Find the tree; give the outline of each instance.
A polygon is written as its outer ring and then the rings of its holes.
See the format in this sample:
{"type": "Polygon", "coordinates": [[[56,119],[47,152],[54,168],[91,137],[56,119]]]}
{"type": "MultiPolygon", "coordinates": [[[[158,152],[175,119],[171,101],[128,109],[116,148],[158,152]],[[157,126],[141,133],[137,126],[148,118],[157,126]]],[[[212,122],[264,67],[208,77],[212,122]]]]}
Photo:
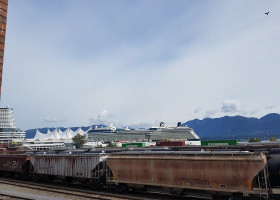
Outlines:
{"type": "Polygon", "coordinates": [[[77,149],[81,148],[86,142],[86,136],[83,136],[79,134],[75,135],[77,136],[74,136],[72,140],[73,140],[73,142],[77,149]]]}
{"type": "Polygon", "coordinates": [[[252,138],[248,141],[251,142],[259,142],[262,141],[258,138],[252,138]]]}
{"type": "Polygon", "coordinates": [[[110,141],[111,142],[109,142],[107,147],[116,147],[116,144],[110,141]]]}
{"type": "Polygon", "coordinates": [[[277,141],[277,138],[276,137],[272,137],[271,136],[270,141],[273,142],[277,141]]]}

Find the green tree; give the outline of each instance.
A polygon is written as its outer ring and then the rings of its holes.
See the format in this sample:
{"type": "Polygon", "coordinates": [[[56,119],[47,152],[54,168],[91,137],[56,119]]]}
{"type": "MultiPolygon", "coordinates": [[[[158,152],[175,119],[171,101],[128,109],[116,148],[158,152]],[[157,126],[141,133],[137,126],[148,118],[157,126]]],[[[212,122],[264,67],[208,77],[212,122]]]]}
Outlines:
{"type": "Polygon", "coordinates": [[[75,135],[77,136],[74,136],[72,140],[73,140],[73,142],[77,149],[81,148],[86,142],[86,136],[83,136],[79,134],[75,135]]]}
{"type": "Polygon", "coordinates": [[[252,142],[258,142],[262,141],[258,138],[252,138],[248,141],[251,143],[252,142]]]}
{"type": "Polygon", "coordinates": [[[111,142],[109,142],[107,147],[116,147],[116,144],[110,141],[111,142]]]}
{"type": "Polygon", "coordinates": [[[271,136],[270,141],[273,142],[277,141],[277,138],[276,137],[272,137],[271,136]]]}

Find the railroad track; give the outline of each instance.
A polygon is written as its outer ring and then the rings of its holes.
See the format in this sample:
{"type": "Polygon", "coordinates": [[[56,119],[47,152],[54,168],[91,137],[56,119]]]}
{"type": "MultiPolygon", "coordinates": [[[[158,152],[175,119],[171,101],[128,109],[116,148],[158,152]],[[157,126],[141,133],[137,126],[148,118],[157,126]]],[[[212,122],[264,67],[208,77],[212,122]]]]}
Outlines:
{"type": "MultiPolygon", "coordinates": [[[[4,179],[0,178],[0,184],[10,185],[13,186],[26,188],[34,190],[44,191],[45,192],[56,193],[68,196],[75,196],[75,198],[86,199],[110,200],[141,200],[146,198],[140,197],[132,197],[127,195],[115,194],[108,193],[102,192],[89,191],[85,190],[70,188],[65,187],[48,185],[38,184],[33,183],[29,182],[16,180],[4,179]]],[[[20,199],[28,199],[28,200],[32,199],[33,200],[37,198],[30,198],[20,197],[20,199]]],[[[0,194],[1,195],[6,196],[10,194],[8,194],[0,194]]],[[[11,197],[14,195],[10,195],[11,197]]]]}
{"type": "MultiPolygon", "coordinates": [[[[101,191],[94,191],[83,189],[79,189],[68,186],[70,185],[65,186],[49,185],[51,184],[34,183],[29,181],[25,181],[14,179],[0,178],[0,184],[4,184],[13,186],[20,187],[47,192],[60,194],[61,195],[74,196],[78,199],[82,199],[85,200],[89,199],[110,200],[201,200],[201,198],[196,197],[175,196],[165,193],[145,193],[123,194],[119,194],[113,193],[106,191],[105,192],[101,191]]],[[[17,196],[13,194],[2,194],[0,190],[0,199],[12,199],[35,200],[39,199],[35,197],[27,197],[17,196]],[[7,197],[10,195],[11,198],[2,198],[1,194],[2,195],[7,197]]],[[[204,200],[206,198],[202,198],[204,200]]]]}
{"type": "Polygon", "coordinates": [[[0,199],[3,200],[7,200],[5,199],[9,200],[13,199],[20,200],[35,200],[32,198],[33,199],[29,198],[21,197],[16,195],[12,195],[8,194],[0,193],[0,199]]]}

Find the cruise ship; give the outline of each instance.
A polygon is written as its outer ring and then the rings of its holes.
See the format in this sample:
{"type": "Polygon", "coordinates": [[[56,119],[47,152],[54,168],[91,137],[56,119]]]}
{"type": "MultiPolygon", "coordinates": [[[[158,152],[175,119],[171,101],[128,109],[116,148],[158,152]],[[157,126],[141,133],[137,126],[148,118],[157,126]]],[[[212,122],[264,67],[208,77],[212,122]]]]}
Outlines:
{"type": "Polygon", "coordinates": [[[182,126],[180,121],[176,127],[170,127],[164,126],[164,122],[161,122],[159,127],[154,127],[147,129],[138,129],[132,130],[128,128],[123,129],[117,128],[111,125],[107,127],[102,127],[98,128],[97,126],[88,132],[88,141],[93,142],[100,141],[104,142],[113,141],[151,141],[174,140],[200,140],[199,136],[195,133],[193,129],[187,126],[182,126]]]}

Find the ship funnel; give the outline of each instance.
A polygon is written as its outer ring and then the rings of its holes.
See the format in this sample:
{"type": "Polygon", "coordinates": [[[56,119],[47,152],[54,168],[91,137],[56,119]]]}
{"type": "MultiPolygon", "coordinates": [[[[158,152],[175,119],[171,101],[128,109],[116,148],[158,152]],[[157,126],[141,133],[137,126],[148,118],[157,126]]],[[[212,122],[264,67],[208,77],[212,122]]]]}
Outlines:
{"type": "Polygon", "coordinates": [[[181,126],[181,122],[178,122],[177,125],[177,127],[180,127],[181,126]]]}
{"type": "Polygon", "coordinates": [[[164,127],[164,122],[160,122],[160,127],[164,127]]]}

